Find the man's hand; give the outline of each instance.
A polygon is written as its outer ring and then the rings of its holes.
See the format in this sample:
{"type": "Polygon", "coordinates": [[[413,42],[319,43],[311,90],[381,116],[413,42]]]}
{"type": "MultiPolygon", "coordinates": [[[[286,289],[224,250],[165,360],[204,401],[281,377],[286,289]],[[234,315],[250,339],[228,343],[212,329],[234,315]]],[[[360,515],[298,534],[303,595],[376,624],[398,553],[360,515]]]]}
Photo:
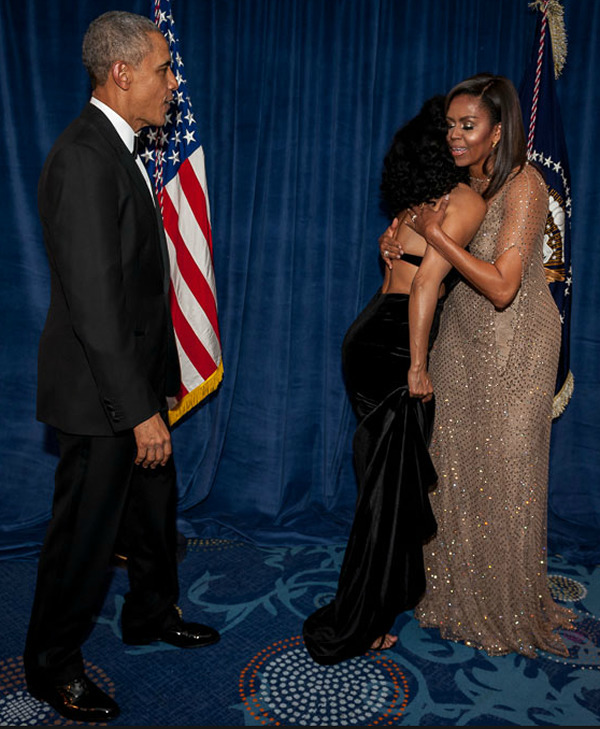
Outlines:
{"type": "Polygon", "coordinates": [[[134,427],[133,430],[137,446],[137,455],[135,461],[135,465],[141,465],[145,468],[149,467],[153,469],[159,465],[164,467],[172,453],[171,439],[169,430],[158,412],[156,414],[134,427]]]}

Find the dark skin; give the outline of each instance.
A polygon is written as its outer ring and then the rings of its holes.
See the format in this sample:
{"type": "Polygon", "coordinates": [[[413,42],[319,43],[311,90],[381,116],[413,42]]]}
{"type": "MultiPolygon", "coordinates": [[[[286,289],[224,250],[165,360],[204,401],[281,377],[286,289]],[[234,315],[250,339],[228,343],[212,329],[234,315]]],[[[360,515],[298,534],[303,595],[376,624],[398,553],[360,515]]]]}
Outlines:
{"type": "Polygon", "coordinates": [[[449,236],[444,233],[441,226],[445,213],[445,206],[441,206],[438,211],[427,209],[412,211],[416,218],[407,221],[407,225],[424,237],[430,246],[431,245],[474,286],[499,309],[504,309],[512,302],[521,284],[521,258],[516,246],[506,250],[494,263],[487,263],[475,257],[462,248],[449,236]]]}
{"type": "MultiPolygon", "coordinates": [[[[126,120],[135,132],[148,125],[161,126],[165,124],[165,116],[172,98],[172,92],[179,87],[171,69],[171,59],[168,44],[160,32],[150,33],[152,48],[137,67],[122,61],[115,61],[104,83],[97,85],[93,92],[94,96],[110,107],[126,120]]],[[[153,469],[159,466],[165,466],[172,454],[172,449],[170,433],[159,412],[135,426],[133,430],[137,448],[135,463],[143,467],[153,469]]]]}
{"type": "MultiPolygon", "coordinates": [[[[379,242],[384,251],[389,250],[399,251],[385,258],[388,268],[382,289],[383,293],[393,292],[410,294],[409,303],[409,319],[411,363],[408,373],[408,386],[411,397],[419,398],[426,402],[433,398],[433,386],[427,370],[429,335],[438,300],[443,292],[443,280],[452,268],[451,264],[432,246],[428,244],[421,231],[415,228],[412,218],[417,217],[415,211],[410,208],[397,217],[380,237],[379,242]],[[421,255],[423,260],[418,267],[401,260],[402,253],[421,255]]],[[[481,197],[467,185],[459,184],[449,194],[429,205],[422,205],[438,215],[445,234],[461,246],[467,246],[483,220],[487,208],[481,197]]]]}
{"type": "MultiPolygon", "coordinates": [[[[442,205],[436,210],[422,205],[410,209],[406,224],[426,239],[428,244],[434,248],[476,288],[499,309],[504,309],[512,302],[521,284],[521,260],[518,250],[514,247],[508,249],[493,263],[484,262],[468,253],[451,236],[445,235],[442,227],[447,205],[442,205]]],[[[484,168],[493,148],[501,138],[501,124],[493,124],[487,111],[475,97],[460,95],[452,100],[448,109],[448,131],[447,140],[458,166],[468,165],[471,177],[484,179],[490,171],[484,168]]],[[[381,236],[380,241],[380,251],[388,266],[392,265],[393,259],[401,256],[403,251],[392,238],[381,236]]]]}

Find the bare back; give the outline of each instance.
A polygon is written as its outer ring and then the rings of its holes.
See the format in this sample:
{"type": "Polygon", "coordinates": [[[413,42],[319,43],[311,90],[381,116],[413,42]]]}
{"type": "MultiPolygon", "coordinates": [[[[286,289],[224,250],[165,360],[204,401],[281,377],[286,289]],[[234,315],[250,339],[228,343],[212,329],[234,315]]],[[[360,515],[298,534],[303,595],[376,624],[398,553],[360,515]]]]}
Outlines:
{"type": "MultiPolygon", "coordinates": [[[[467,186],[461,183],[450,192],[448,205],[442,226],[445,231],[455,239],[457,243],[464,247],[468,244],[482,221],[486,208],[480,195],[467,186]]],[[[418,270],[418,266],[401,258],[393,261],[391,270],[387,267],[382,287],[382,293],[410,293],[413,280],[418,270]]],[[[425,239],[406,224],[408,217],[408,211],[404,210],[398,216],[399,223],[394,237],[405,253],[414,256],[424,257],[428,247],[425,239]]],[[[434,210],[438,210],[443,198],[438,198],[432,206],[434,210]]],[[[443,286],[440,286],[439,296],[443,295],[443,286]]]]}

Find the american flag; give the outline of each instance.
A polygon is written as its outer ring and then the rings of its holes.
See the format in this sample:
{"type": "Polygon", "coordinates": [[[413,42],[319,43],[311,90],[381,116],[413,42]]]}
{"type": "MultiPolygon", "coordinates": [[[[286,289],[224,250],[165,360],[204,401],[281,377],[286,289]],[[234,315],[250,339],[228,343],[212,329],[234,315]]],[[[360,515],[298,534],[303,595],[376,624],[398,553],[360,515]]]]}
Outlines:
{"type": "Polygon", "coordinates": [[[169,420],[172,425],[217,388],[223,377],[223,364],[217,313],[217,302],[214,272],[210,212],[203,149],[201,145],[189,95],[170,0],[153,0],[153,19],[169,43],[175,76],[179,85],[174,95],[165,126],[147,129],[140,139],[142,149],[140,153],[154,184],[161,210],[170,258],[170,304],[180,363],[182,384],[178,395],[169,402],[169,420]]]}
{"type": "Polygon", "coordinates": [[[553,417],[558,417],[567,406],[574,388],[574,380],[571,372],[569,351],[572,274],[571,269],[571,189],[569,165],[558,99],[555,88],[555,78],[561,71],[566,58],[566,36],[563,19],[563,10],[558,0],[537,0],[529,5],[539,11],[531,59],[522,80],[519,93],[528,145],[528,158],[543,170],[549,193],[549,209],[544,238],[544,262],[549,286],[560,313],[562,324],[561,351],[554,398],[553,417]]]}

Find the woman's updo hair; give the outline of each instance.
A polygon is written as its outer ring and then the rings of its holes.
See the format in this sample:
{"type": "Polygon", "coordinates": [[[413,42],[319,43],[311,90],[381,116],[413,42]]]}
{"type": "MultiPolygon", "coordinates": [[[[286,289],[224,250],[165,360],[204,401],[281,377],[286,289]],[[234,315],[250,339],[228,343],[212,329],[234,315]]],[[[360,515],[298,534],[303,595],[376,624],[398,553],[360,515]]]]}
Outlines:
{"type": "Polygon", "coordinates": [[[430,202],[448,193],[460,182],[468,183],[468,169],[457,167],[450,153],[446,139],[447,127],[444,95],[436,95],[426,101],[418,114],[395,133],[390,147],[384,159],[380,189],[383,207],[389,216],[393,217],[410,206],[430,202]]]}

